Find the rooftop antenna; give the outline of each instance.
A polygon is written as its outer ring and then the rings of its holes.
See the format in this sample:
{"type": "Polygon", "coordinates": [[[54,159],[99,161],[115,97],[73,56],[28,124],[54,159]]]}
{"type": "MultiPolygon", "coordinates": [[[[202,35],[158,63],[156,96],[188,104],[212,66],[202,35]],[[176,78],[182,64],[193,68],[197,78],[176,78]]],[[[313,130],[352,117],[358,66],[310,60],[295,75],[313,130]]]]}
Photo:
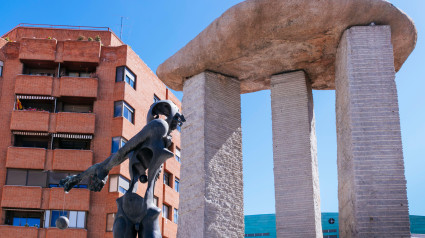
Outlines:
{"type": "Polygon", "coordinates": [[[123,25],[123,21],[124,17],[122,16],[121,16],[121,21],[120,34],[120,39],[122,39],[122,35],[123,25]]]}

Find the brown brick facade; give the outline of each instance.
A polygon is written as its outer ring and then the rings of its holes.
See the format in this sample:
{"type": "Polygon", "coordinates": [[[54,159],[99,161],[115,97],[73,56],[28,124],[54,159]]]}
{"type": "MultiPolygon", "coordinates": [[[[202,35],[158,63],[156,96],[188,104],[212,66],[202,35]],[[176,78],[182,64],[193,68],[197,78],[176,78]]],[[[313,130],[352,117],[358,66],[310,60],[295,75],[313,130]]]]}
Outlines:
{"type": "MultiPolygon", "coordinates": [[[[0,60],[4,62],[3,74],[0,78],[0,120],[4,126],[0,128],[0,237],[88,237],[92,238],[112,237],[112,232],[106,232],[107,214],[117,212],[115,200],[124,194],[120,192],[110,192],[110,179],[101,192],[91,192],[84,188],[76,188],[66,195],[64,204],[64,193],[62,189],[50,186],[50,173],[77,173],[107,158],[111,153],[112,137],[119,137],[128,140],[146,125],[146,116],[155,95],[161,99],[170,99],[180,107],[180,102],[166,87],[128,45],[124,45],[112,32],[106,31],[18,27],[7,34],[12,42],[7,42],[0,38],[0,60]],[[38,228],[14,226],[6,224],[11,211],[27,211],[44,212],[64,209],[68,211],[86,212],[84,229],[70,228],[64,231],[42,225],[38,228]],[[28,174],[26,185],[7,185],[7,177],[11,170],[16,171],[48,173],[46,184],[42,186],[27,186],[31,179],[28,174]],[[45,102],[34,97],[54,97],[49,103],[55,107],[51,110],[29,110],[27,105],[22,111],[17,108],[17,96],[32,97],[31,101],[20,99],[22,104],[27,103],[33,104],[45,102]],[[116,82],[116,69],[121,66],[125,66],[136,76],[135,89],[125,82],[116,82]],[[114,104],[118,101],[123,101],[135,110],[132,122],[122,116],[114,117],[114,104]],[[90,141],[86,149],[71,149],[60,146],[67,146],[65,136],[78,136],[83,141],[90,141]],[[46,65],[52,69],[52,75],[33,73],[27,73],[28,68],[33,68],[38,65],[46,65]],[[76,68],[92,70],[88,77],[67,74],[76,68]],[[79,35],[93,38],[99,34],[102,42],[76,41],[79,35]],[[84,113],[65,109],[65,104],[72,108],[84,107],[84,113]],[[36,138],[46,138],[42,144],[42,148],[28,147],[28,143],[32,145],[42,143],[36,138]],[[25,139],[32,136],[37,139],[25,139]]],[[[170,174],[169,185],[164,185],[162,173],[155,187],[155,195],[158,199],[158,207],[162,208],[163,203],[170,207],[168,218],[159,217],[160,226],[164,237],[176,237],[177,227],[174,214],[179,204],[179,195],[175,187],[175,180],[180,178],[180,163],[172,157],[164,164],[164,170],[170,174]]],[[[119,175],[126,179],[130,179],[127,161],[110,171],[110,175],[119,175]]],[[[176,131],[173,135],[173,145],[171,149],[174,153],[180,146],[180,132],[176,131]]],[[[137,193],[143,196],[146,188],[145,184],[138,183],[137,193]]]]}

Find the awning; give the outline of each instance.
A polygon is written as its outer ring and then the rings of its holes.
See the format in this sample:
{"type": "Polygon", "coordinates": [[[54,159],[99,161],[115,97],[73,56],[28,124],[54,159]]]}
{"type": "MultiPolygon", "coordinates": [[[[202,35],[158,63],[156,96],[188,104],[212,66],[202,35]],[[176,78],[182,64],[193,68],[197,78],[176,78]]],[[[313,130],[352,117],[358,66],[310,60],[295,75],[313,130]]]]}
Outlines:
{"type": "Polygon", "coordinates": [[[23,95],[17,95],[17,98],[20,99],[25,99],[40,100],[52,100],[56,99],[54,97],[46,96],[39,96],[23,95]]]}
{"type": "Polygon", "coordinates": [[[20,135],[33,136],[48,136],[49,134],[50,133],[41,132],[37,132],[21,131],[13,131],[12,133],[16,135],[20,135]]]}
{"type": "Polygon", "coordinates": [[[76,134],[69,134],[59,133],[55,133],[54,135],[53,133],[53,137],[62,138],[79,139],[92,139],[93,137],[92,135],[76,134]]]}

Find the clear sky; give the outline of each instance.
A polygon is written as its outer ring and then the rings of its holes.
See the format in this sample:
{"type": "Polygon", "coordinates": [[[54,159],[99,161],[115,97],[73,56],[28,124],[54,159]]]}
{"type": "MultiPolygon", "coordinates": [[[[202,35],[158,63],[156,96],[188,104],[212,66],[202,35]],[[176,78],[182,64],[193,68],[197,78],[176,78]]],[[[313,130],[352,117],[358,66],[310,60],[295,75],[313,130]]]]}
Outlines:
{"type": "MultiPolygon", "coordinates": [[[[131,46],[154,72],[160,64],[186,44],[227,9],[241,0],[182,0],[178,1],[106,0],[80,0],[66,1],[22,0],[20,1],[1,1],[0,6],[1,11],[0,36],[20,23],[56,24],[98,26],[109,26],[118,36],[120,32],[120,17],[124,15],[123,41],[131,46]]],[[[396,6],[408,14],[415,22],[418,32],[418,40],[416,48],[397,75],[396,80],[399,96],[400,112],[410,214],[415,215],[425,215],[425,158],[423,154],[425,147],[425,79],[425,40],[423,36],[425,29],[424,0],[389,0],[396,6]]],[[[242,95],[242,116],[244,167],[244,196],[245,214],[275,213],[274,198],[270,96],[269,90],[255,93],[242,95]]],[[[321,209],[325,212],[338,212],[337,187],[335,108],[335,91],[313,91],[315,107],[321,198],[321,209]]],[[[181,99],[182,93],[176,93],[181,99]]]]}

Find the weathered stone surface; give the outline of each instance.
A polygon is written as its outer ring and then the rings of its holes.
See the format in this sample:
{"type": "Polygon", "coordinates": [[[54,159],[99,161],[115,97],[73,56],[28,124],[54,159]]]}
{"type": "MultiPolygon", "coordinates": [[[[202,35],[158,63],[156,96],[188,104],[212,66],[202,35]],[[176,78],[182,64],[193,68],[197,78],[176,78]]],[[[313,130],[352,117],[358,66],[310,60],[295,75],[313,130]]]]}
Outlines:
{"type": "Polygon", "coordinates": [[[315,128],[315,123],[313,109],[313,100],[311,87],[303,71],[294,72],[275,75],[271,78],[271,96],[273,131],[273,149],[275,188],[276,211],[276,225],[277,237],[322,237],[319,182],[315,128]]]}
{"type": "Polygon", "coordinates": [[[344,31],[351,26],[364,26],[374,22],[378,25],[390,25],[392,32],[392,43],[394,47],[394,67],[398,71],[413,49],[416,43],[417,33],[412,21],[405,14],[388,2],[383,0],[322,0],[318,1],[306,0],[247,0],[231,8],[213,22],[203,31],[183,48],[158,67],[157,74],[168,86],[177,91],[182,91],[184,79],[208,70],[232,76],[241,80],[241,93],[252,92],[270,88],[270,76],[283,72],[303,69],[311,80],[313,89],[334,89],[334,78],[335,72],[334,65],[337,46],[344,31]]]}
{"type": "Polygon", "coordinates": [[[182,129],[182,152],[181,179],[179,213],[179,221],[177,238],[244,237],[243,192],[242,155],[241,115],[240,86],[238,81],[219,74],[208,72],[203,72],[186,81],[184,86],[183,109],[187,120],[182,129]]]}
{"type": "Polygon", "coordinates": [[[394,68],[393,51],[391,43],[391,30],[389,26],[352,27],[344,33],[338,50],[336,66],[336,105],[338,161],[339,228],[341,237],[410,237],[409,218],[400,127],[399,114],[394,68]]]}

